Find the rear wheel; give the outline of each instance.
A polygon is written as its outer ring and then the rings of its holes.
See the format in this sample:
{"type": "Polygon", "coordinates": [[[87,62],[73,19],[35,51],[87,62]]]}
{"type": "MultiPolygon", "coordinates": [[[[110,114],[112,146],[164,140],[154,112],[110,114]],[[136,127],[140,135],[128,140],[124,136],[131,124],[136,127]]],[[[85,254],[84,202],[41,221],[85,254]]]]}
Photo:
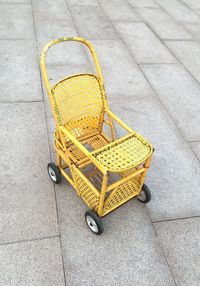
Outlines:
{"type": "Polygon", "coordinates": [[[146,204],[146,203],[150,202],[151,198],[151,194],[149,188],[148,189],[147,185],[143,184],[142,189],[140,193],[137,198],[138,198],[139,201],[146,204]]]}
{"type": "Polygon", "coordinates": [[[59,184],[61,181],[61,173],[59,169],[55,163],[52,162],[47,165],[47,170],[49,175],[51,179],[54,183],[59,184]]]}
{"type": "Polygon", "coordinates": [[[91,211],[86,211],[85,215],[85,219],[88,226],[91,231],[97,235],[99,235],[103,233],[104,229],[103,230],[103,225],[101,220],[98,216],[97,214],[90,210],[91,211]]]}

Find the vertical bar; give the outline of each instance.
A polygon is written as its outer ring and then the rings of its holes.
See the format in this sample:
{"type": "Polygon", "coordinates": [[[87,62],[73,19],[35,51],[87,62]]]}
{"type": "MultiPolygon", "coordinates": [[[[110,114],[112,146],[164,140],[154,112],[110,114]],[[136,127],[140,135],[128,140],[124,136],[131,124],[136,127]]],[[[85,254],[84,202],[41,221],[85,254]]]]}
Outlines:
{"type": "Polygon", "coordinates": [[[100,196],[98,210],[97,212],[100,217],[102,216],[103,212],[103,208],[105,199],[105,195],[107,187],[108,177],[108,173],[104,174],[103,178],[101,191],[100,196]]]}
{"type": "Polygon", "coordinates": [[[146,169],[142,174],[140,180],[141,188],[144,183],[145,178],[147,171],[150,166],[151,161],[152,157],[151,155],[145,162],[144,164],[144,168],[146,169]]]}

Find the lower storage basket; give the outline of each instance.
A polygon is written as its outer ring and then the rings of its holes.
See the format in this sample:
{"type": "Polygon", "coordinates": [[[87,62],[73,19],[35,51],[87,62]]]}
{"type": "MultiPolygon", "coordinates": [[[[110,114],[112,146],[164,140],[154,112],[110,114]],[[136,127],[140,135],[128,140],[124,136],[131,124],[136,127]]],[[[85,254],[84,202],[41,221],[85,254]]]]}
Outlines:
{"type": "MultiPolygon", "coordinates": [[[[141,189],[141,185],[139,182],[140,177],[136,176],[137,177],[132,178],[127,181],[123,182],[117,186],[107,192],[106,192],[103,209],[103,216],[104,216],[118,207],[139,194],[141,189]]],[[[92,183],[88,177],[84,174],[73,164],[73,174],[76,188],[78,195],[82,197],[82,198],[89,207],[96,212],[97,212],[99,204],[100,196],[100,190],[92,183]]],[[[98,183],[101,185],[101,182],[98,183]]]]}

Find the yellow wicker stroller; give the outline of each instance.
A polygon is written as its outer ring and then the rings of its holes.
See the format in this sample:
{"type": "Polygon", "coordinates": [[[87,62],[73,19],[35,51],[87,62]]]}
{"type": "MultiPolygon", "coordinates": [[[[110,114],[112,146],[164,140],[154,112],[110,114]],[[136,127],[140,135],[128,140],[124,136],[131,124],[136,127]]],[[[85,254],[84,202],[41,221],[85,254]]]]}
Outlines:
{"type": "Polygon", "coordinates": [[[56,164],[50,162],[47,167],[50,177],[54,183],[60,183],[62,174],[76,190],[78,195],[81,197],[90,209],[85,214],[85,219],[87,224],[92,232],[99,235],[103,232],[103,225],[101,219],[109,213],[134,197],[137,197],[141,202],[146,203],[150,201],[151,197],[149,189],[144,183],[145,176],[150,165],[153,149],[151,144],[121,121],[117,116],[110,111],[107,101],[101,72],[97,57],[91,43],[84,39],[79,37],[68,37],[51,41],[44,47],[41,56],[41,69],[50,102],[56,125],[54,144],[57,156],[57,160],[56,164]],[[47,52],[50,47],[64,41],[73,41],[80,42],[88,47],[93,58],[95,65],[97,74],[77,74],[60,80],[51,88],[47,75],[45,62],[47,52]],[[123,137],[117,139],[114,124],[121,126],[128,133],[123,137]]]}

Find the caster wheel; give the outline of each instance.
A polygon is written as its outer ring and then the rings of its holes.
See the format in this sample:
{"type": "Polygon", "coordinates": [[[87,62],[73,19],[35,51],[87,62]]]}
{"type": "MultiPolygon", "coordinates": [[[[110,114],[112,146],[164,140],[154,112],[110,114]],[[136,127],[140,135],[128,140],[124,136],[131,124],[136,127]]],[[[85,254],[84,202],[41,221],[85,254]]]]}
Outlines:
{"type": "Polygon", "coordinates": [[[103,230],[103,225],[101,220],[98,216],[97,214],[90,210],[91,211],[86,211],[85,215],[85,219],[88,226],[91,231],[97,235],[99,235],[103,233],[104,229],[103,230]]]}
{"type": "Polygon", "coordinates": [[[151,198],[151,194],[149,188],[148,189],[147,185],[143,184],[142,190],[141,191],[137,198],[138,198],[139,201],[146,204],[146,203],[150,202],[151,198]]]}
{"type": "Polygon", "coordinates": [[[58,167],[52,162],[47,165],[47,170],[49,175],[51,179],[54,183],[59,184],[61,181],[61,173],[58,167]]]}

